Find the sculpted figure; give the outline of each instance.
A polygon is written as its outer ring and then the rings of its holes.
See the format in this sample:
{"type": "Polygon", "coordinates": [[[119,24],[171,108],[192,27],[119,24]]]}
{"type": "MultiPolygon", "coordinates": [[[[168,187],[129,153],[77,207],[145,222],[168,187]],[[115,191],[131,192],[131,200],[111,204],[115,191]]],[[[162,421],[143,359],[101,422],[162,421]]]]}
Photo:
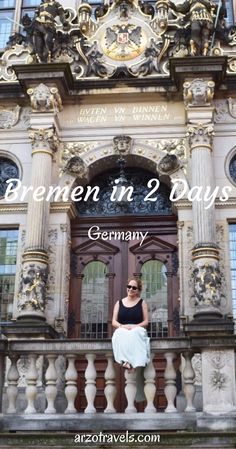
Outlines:
{"type": "Polygon", "coordinates": [[[51,110],[58,111],[62,109],[62,102],[57,88],[56,87],[52,87],[50,88],[42,83],[39,84],[39,85],[34,88],[31,88],[27,90],[28,95],[30,96],[31,104],[32,108],[34,111],[43,112],[51,110]]]}
{"type": "Polygon", "coordinates": [[[65,27],[67,25],[64,10],[59,2],[55,0],[41,0],[41,3],[36,11],[33,21],[29,22],[27,17],[22,17],[22,22],[29,34],[30,34],[32,43],[36,56],[38,62],[51,62],[52,55],[53,51],[56,34],[56,24],[55,20],[58,16],[65,27]]]}
{"type": "MultiPolygon", "coordinates": [[[[170,6],[173,11],[179,12],[186,15],[186,19],[190,20],[190,53],[192,56],[197,55],[207,55],[210,43],[210,38],[214,30],[214,24],[217,12],[218,7],[213,1],[209,0],[187,0],[182,4],[176,5],[170,1],[170,6]]],[[[223,0],[221,6],[219,16],[219,20],[226,16],[225,0],[223,0]]]]}
{"type": "Polygon", "coordinates": [[[34,269],[29,269],[26,274],[24,272],[21,282],[20,287],[20,291],[18,297],[18,307],[20,310],[32,308],[36,310],[40,310],[43,311],[44,307],[45,296],[46,280],[47,275],[44,269],[37,271],[34,269]]]}
{"type": "Polygon", "coordinates": [[[201,106],[210,105],[212,100],[214,96],[214,89],[215,83],[212,81],[207,81],[203,79],[199,79],[197,78],[190,82],[185,82],[183,86],[183,95],[185,103],[188,106],[201,106]]]}

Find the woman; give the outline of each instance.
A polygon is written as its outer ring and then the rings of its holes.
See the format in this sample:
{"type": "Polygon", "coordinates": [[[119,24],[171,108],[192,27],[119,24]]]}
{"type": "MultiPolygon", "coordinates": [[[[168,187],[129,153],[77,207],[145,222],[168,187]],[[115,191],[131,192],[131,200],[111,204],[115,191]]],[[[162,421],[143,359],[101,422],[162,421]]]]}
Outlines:
{"type": "Polygon", "coordinates": [[[146,302],[139,297],[142,289],[141,279],[129,278],[127,285],[127,296],[119,301],[117,301],[114,307],[112,324],[116,329],[112,338],[112,343],[115,360],[125,368],[129,370],[139,367],[145,367],[150,360],[150,354],[149,339],[145,328],[148,324],[148,311],[146,302]]]}

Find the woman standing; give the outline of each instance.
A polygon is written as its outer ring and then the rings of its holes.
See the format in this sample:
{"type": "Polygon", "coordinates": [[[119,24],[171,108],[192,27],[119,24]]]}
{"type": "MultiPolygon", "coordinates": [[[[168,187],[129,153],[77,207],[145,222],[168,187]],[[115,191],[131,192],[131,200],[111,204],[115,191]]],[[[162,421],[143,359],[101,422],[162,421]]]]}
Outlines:
{"type": "Polygon", "coordinates": [[[147,305],[143,299],[140,296],[142,288],[141,279],[129,278],[127,284],[127,296],[119,301],[117,301],[114,307],[112,324],[116,329],[112,338],[112,343],[115,360],[125,368],[129,370],[139,367],[144,367],[150,362],[150,345],[148,336],[145,328],[148,324],[148,312],[147,305]]]}

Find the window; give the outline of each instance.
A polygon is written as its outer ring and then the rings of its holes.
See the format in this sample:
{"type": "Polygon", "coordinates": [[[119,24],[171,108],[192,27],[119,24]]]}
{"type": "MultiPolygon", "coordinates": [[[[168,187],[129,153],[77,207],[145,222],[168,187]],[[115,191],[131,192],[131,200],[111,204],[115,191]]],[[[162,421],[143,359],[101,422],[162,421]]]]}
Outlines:
{"type": "Polygon", "coordinates": [[[35,12],[36,7],[41,3],[41,0],[22,0],[21,17],[22,17],[26,14],[28,14],[29,17],[33,17],[35,12]]]}
{"type": "Polygon", "coordinates": [[[22,34],[23,29],[19,25],[22,16],[27,13],[31,18],[33,16],[36,8],[41,2],[41,0],[0,0],[0,50],[4,50],[11,34],[15,32],[21,32],[22,34]]]}
{"type": "MultiPolygon", "coordinates": [[[[5,183],[8,179],[15,178],[15,179],[19,178],[19,170],[16,164],[11,160],[7,158],[1,157],[0,158],[0,198],[4,196],[5,193],[8,186],[9,185],[5,183]]],[[[14,181],[13,184],[16,185],[16,181],[14,181]]]]}
{"type": "Polygon", "coordinates": [[[0,49],[3,49],[5,46],[11,33],[14,20],[15,6],[15,0],[1,0],[2,6],[1,4],[0,11],[0,49]]]}
{"type": "Polygon", "coordinates": [[[87,339],[100,339],[107,338],[108,305],[108,278],[106,277],[107,267],[103,262],[98,261],[94,261],[87,264],[83,273],[84,275],[82,285],[81,312],[81,327],[80,338],[87,339]]]}
{"type": "Polygon", "coordinates": [[[229,226],[230,246],[230,250],[231,270],[231,276],[232,296],[232,305],[233,315],[236,320],[236,224],[230,224],[229,226]]]}
{"type": "Polygon", "coordinates": [[[166,267],[161,261],[155,260],[149,260],[143,264],[141,271],[142,275],[143,289],[142,294],[142,298],[145,299],[148,305],[149,313],[149,321],[148,332],[149,336],[153,338],[158,337],[167,337],[168,335],[167,314],[168,316],[167,305],[167,284],[166,267]]]}
{"type": "Polygon", "coordinates": [[[236,184],[236,153],[231,159],[229,165],[229,172],[231,179],[234,184],[236,184]]]}
{"type": "Polygon", "coordinates": [[[12,313],[14,293],[15,278],[16,266],[17,250],[18,238],[18,230],[0,230],[0,317],[2,321],[10,320],[12,317],[12,313]]]}

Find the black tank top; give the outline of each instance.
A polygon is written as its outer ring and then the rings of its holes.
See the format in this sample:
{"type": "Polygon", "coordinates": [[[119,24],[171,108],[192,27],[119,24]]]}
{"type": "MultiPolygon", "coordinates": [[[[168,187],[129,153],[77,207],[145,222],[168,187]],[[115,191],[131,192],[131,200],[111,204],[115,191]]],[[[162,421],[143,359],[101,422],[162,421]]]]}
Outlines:
{"type": "Polygon", "coordinates": [[[143,299],[140,299],[138,303],[135,306],[131,307],[127,307],[123,305],[122,300],[119,301],[119,303],[118,322],[121,324],[138,324],[142,322],[143,320],[143,314],[142,305],[143,299]]]}

